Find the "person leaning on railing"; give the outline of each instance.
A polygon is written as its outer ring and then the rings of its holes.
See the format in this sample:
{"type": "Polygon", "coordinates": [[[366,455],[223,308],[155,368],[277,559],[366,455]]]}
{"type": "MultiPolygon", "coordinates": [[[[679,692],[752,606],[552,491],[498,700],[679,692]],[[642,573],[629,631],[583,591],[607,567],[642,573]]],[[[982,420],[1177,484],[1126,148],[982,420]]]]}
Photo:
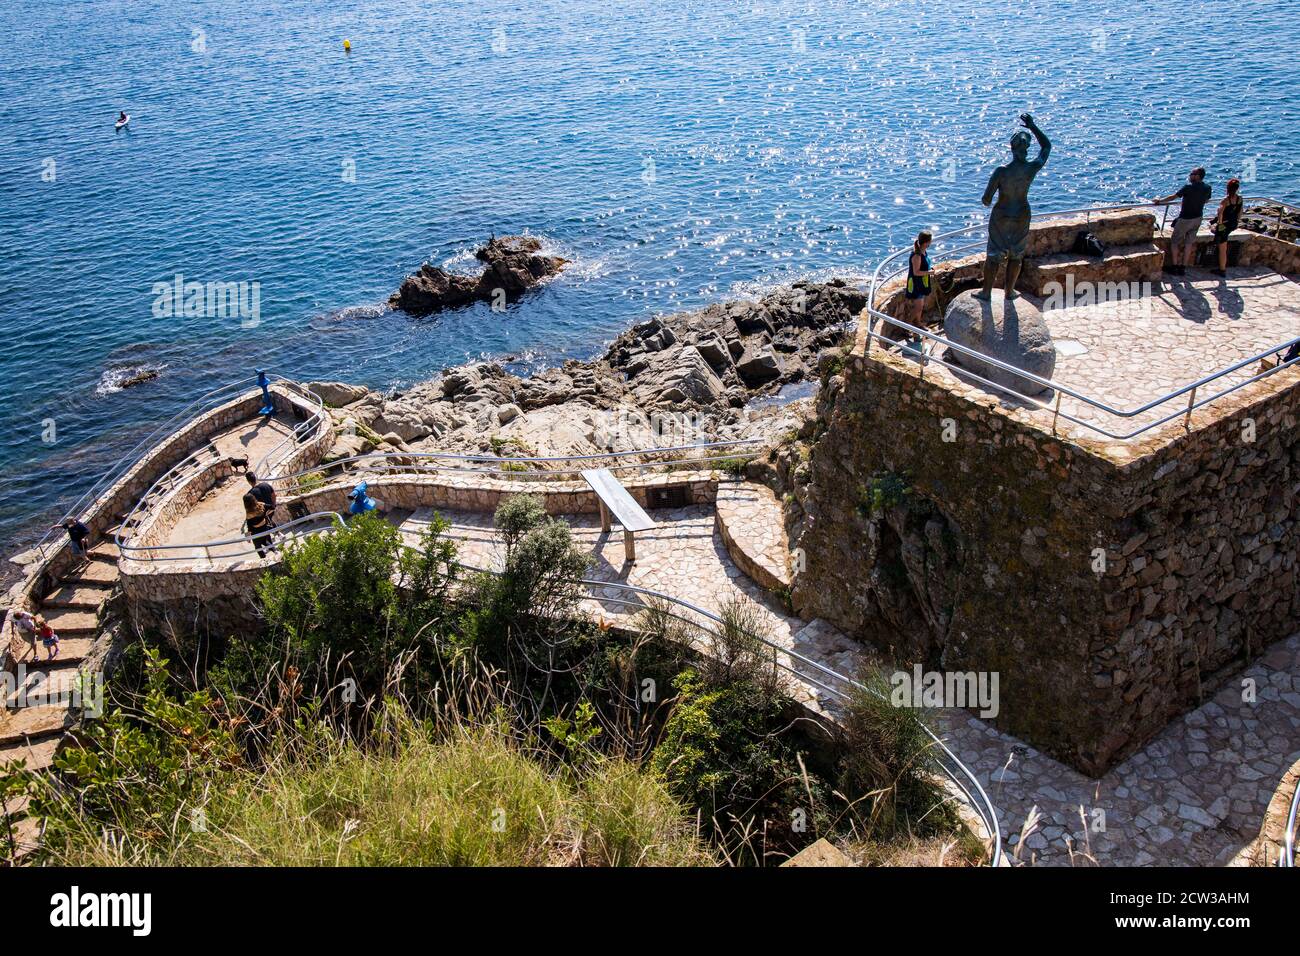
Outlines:
{"type": "Polygon", "coordinates": [[[1214,237],[1218,259],[1218,269],[1214,272],[1221,277],[1226,277],[1229,237],[1232,232],[1237,229],[1241,212],[1244,204],[1239,194],[1240,180],[1233,178],[1226,183],[1226,196],[1219,204],[1215,217],[1210,224],[1214,237]]]}
{"type": "Polygon", "coordinates": [[[1174,275],[1185,276],[1185,268],[1190,262],[1196,243],[1196,237],[1203,219],[1204,207],[1212,194],[1211,187],[1204,182],[1206,171],[1202,166],[1190,171],[1187,183],[1172,195],[1151,201],[1153,205],[1169,205],[1176,199],[1182,200],[1178,217],[1174,223],[1170,240],[1170,250],[1171,264],[1167,271],[1174,275]]]}

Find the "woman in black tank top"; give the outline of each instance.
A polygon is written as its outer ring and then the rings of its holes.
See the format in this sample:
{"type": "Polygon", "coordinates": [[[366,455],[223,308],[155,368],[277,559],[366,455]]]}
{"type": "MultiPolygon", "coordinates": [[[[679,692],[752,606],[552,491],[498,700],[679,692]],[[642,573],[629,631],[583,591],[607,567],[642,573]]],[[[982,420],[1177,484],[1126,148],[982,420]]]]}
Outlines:
{"type": "Polygon", "coordinates": [[[1239,195],[1240,181],[1234,177],[1226,183],[1226,195],[1219,205],[1215,219],[1211,223],[1218,256],[1218,269],[1214,271],[1221,277],[1226,277],[1229,234],[1237,229],[1244,201],[1239,195]]]}

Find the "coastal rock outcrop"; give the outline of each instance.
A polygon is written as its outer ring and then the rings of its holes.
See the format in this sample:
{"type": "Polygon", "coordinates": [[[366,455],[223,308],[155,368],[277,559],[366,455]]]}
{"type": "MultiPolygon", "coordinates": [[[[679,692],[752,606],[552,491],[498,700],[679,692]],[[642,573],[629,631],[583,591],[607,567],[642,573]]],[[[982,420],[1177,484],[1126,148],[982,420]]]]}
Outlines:
{"type": "Polygon", "coordinates": [[[531,236],[506,236],[493,238],[475,253],[475,258],[486,266],[478,277],[449,272],[426,262],[412,275],[407,277],[389,301],[389,305],[414,315],[425,315],[477,301],[516,300],[529,289],[560,272],[568,260],[541,254],[541,241],[531,236]]]}
{"type": "Polygon", "coordinates": [[[572,360],[523,378],[494,362],[476,362],[443,370],[439,376],[388,396],[336,383],[313,383],[313,387],[331,407],[335,422],[355,455],[361,446],[391,452],[396,446],[389,436],[414,450],[511,456],[561,456],[781,432],[798,425],[798,410],[779,401],[753,409],[751,399],[775,395],[786,385],[815,378],[818,357],[839,349],[865,303],[865,295],[841,280],[823,284],[801,283],[774,291],[760,300],[719,303],[699,310],[653,317],[621,333],[600,357],[585,361],[572,360]]]}

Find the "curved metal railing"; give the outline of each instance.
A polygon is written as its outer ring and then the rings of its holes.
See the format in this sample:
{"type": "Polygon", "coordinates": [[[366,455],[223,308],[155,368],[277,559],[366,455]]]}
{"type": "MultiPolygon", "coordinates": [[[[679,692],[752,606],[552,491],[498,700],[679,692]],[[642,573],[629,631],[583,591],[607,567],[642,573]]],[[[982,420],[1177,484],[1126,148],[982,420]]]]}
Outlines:
{"type": "MultiPolygon", "coordinates": [[[[217,407],[256,385],[256,379],[251,377],[215,388],[195,398],[137,442],[132,448],[119,457],[107,471],[64,512],[64,517],[79,518],[85,509],[133,468],[148,450],[160,440],[178,429],[183,422],[196,417],[196,410],[206,407],[205,411],[217,407]]],[[[46,557],[52,539],[62,532],[51,529],[33,547],[46,557]]]]}
{"type": "MultiPolygon", "coordinates": [[[[922,724],[936,751],[936,764],[947,779],[957,788],[989,834],[989,865],[997,867],[1002,862],[1002,839],[996,810],[976,776],[929,727],[922,724]]],[[[619,582],[580,578],[573,582],[589,590],[589,599],[603,605],[612,604],[643,611],[650,606],[645,599],[663,602],[685,610],[696,617],[673,613],[675,618],[702,631],[709,631],[700,618],[715,626],[725,626],[724,619],[716,613],[666,593],[619,582]],[[634,596],[630,598],[611,597],[608,593],[611,589],[634,596]]],[[[746,633],[772,651],[772,662],[776,668],[842,702],[848,702],[856,692],[878,693],[860,682],[790,648],[784,647],[757,633],[746,633]]],[[[336,511],[309,514],[277,527],[269,533],[278,539],[274,545],[278,550],[283,542],[337,529],[345,518],[336,511]]],[[[202,543],[152,546],[144,550],[174,551],[204,548],[208,559],[212,559],[210,548],[242,545],[240,551],[218,556],[225,559],[256,551],[255,534],[202,543]]],[[[462,570],[499,576],[502,572],[453,561],[454,566],[462,570]]],[[[195,556],[187,554],[156,558],[152,560],[193,560],[195,556]]]]}
{"type": "MultiPolygon", "coordinates": [[[[726,447],[765,446],[767,439],[741,439],[725,441],[586,455],[524,458],[503,458],[491,456],[409,452],[375,453],[342,459],[291,474],[264,477],[269,483],[292,482],[352,463],[381,462],[386,475],[451,473],[458,474],[489,474],[543,480],[564,479],[580,473],[581,469],[566,469],[519,473],[502,470],[511,464],[532,463],[542,464],[620,460],[639,455],[673,454],[726,447]],[[498,468],[437,467],[408,459],[478,463],[495,462],[498,468]]],[[[242,551],[213,555],[210,549],[252,540],[252,536],[217,541],[138,545],[129,544],[129,532],[138,522],[137,515],[158,501],[188,475],[193,463],[212,453],[209,445],[197,450],[154,482],[123,521],[115,539],[123,557],[138,561],[193,560],[194,554],[171,554],[159,557],[154,552],[201,552],[207,560],[234,558],[254,548],[250,546],[242,551]]],[[[676,459],[613,465],[612,470],[644,470],[663,466],[700,465],[736,460],[736,455],[676,459]]],[[[294,526],[304,519],[277,526],[277,531],[294,526]]],[[[337,512],[318,512],[305,518],[319,517],[337,512]]],[[[362,477],[356,471],[350,477],[362,477]]]]}
{"type": "Polygon", "coordinates": [[[612,462],[608,467],[613,471],[642,471],[665,466],[707,465],[733,461],[739,457],[752,458],[756,453],[736,455],[707,455],[635,462],[625,460],[639,456],[686,455],[694,451],[710,451],[727,448],[749,448],[766,445],[769,439],[738,439],[582,455],[535,457],[509,457],[432,452],[375,452],[338,459],[290,474],[266,477],[265,481],[296,486],[305,478],[322,475],[329,472],[351,473],[380,471],[384,474],[480,474],[523,479],[532,481],[570,478],[581,473],[584,468],[539,468],[529,471],[528,466],[545,466],[558,464],[612,462]],[[480,464],[492,467],[471,467],[480,464]],[[373,463],[379,467],[368,468],[373,463]]]}
{"type": "MultiPolygon", "coordinates": [[[[958,789],[989,835],[989,866],[998,867],[1002,861],[1002,838],[996,809],[976,776],[931,729],[922,722],[922,727],[936,749],[936,763],[945,777],[958,789]]],[[[771,650],[773,665],[801,682],[812,686],[842,702],[848,702],[856,692],[882,696],[874,689],[790,648],[784,647],[757,633],[745,633],[771,650]],[[798,664],[815,672],[816,676],[800,670],[798,664]],[[783,654],[790,663],[780,661],[783,654]]],[[[664,602],[683,609],[715,626],[726,626],[724,619],[718,614],[666,593],[623,583],[581,578],[574,582],[595,591],[617,590],[638,597],[664,602]]],[[[591,599],[602,604],[614,604],[644,610],[650,607],[645,601],[617,598],[602,594],[591,599]]],[[[487,573],[499,576],[502,572],[454,562],[456,567],[477,573],[487,573]]],[[[707,627],[685,615],[673,613],[674,618],[708,633],[707,627]]]]}
{"type": "MultiPolygon", "coordinates": [[[[1180,417],[1187,418],[1193,411],[1276,372],[1279,368],[1300,364],[1300,357],[1281,362],[1207,396],[1196,394],[1205,386],[1270,357],[1277,356],[1300,343],[1300,336],[1289,339],[1173,390],[1132,409],[1121,409],[1079,390],[1019,368],[928,330],[877,310],[876,301],[880,288],[901,275],[907,268],[904,257],[911,253],[907,246],[888,254],[874,269],[868,293],[866,355],[870,353],[878,321],[899,328],[922,340],[920,347],[903,347],[919,361],[923,376],[926,365],[932,362],[1015,400],[1053,414],[1053,428],[1058,418],[1085,427],[1107,438],[1126,441],[1180,417]],[[1060,409],[1061,396],[1070,397],[1106,415],[1128,420],[1186,395],[1188,404],[1128,432],[1114,431],[1060,409]],[[1003,384],[995,383],[963,367],[952,364],[936,353],[943,348],[978,359],[982,364],[1015,374],[1016,378],[1036,384],[1053,396],[1051,403],[1003,384]],[[903,263],[886,272],[886,267],[902,259],[903,263]]],[[[935,235],[933,243],[950,243],[957,237],[980,237],[978,241],[944,249],[944,255],[951,259],[983,247],[988,230],[986,221],[935,235]]],[[[1152,209],[1152,203],[1134,203],[1081,209],[1057,210],[1032,215],[1034,221],[1098,213],[1152,209]]],[[[1243,202],[1266,202],[1277,205],[1280,231],[1282,209],[1300,214],[1300,207],[1267,197],[1244,197],[1243,202]]]]}
{"type": "MultiPolygon", "coordinates": [[[[215,445],[210,442],[192,452],[157,478],[136,501],[131,509],[119,524],[113,540],[121,553],[148,550],[148,546],[136,546],[128,543],[137,525],[144,517],[150,506],[159,502],[171,491],[196,471],[195,466],[207,459],[209,464],[221,459],[215,445]]],[[[313,392],[282,375],[268,376],[268,384],[292,391],[316,405],[312,414],[298,424],[257,463],[256,468],[259,472],[271,466],[298,447],[301,442],[321,425],[326,414],[323,401],[313,392]]],[[[240,394],[253,391],[245,387],[240,394]]],[[[190,547],[202,547],[200,543],[190,547]]]]}
{"type": "Polygon", "coordinates": [[[334,527],[333,519],[342,520],[345,516],[335,511],[323,511],[304,515],[260,533],[202,542],[193,542],[128,546],[122,547],[124,560],[147,561],[193,561],[200,557],[211,562],[235,559],[257,551],[256,539],[264,538],[277,550],[283,540],[295,540],[308,535],[330,530],[334,527]],[[224,554],[212,555],[212,548],[239,547],[224,554]],[[175,552],[159,556],[152,552],[175,552]],[[329,526],[321,527],[328,520],[329,526]]]}
{"type": "Polygon", "coordinates": [[[1295,868],[1295,855],[1297,820],[1300,809],[1300,778],[1298,778],[1293,792],[1279,853],[1278,866],[1285,868],[1295,868]]]}

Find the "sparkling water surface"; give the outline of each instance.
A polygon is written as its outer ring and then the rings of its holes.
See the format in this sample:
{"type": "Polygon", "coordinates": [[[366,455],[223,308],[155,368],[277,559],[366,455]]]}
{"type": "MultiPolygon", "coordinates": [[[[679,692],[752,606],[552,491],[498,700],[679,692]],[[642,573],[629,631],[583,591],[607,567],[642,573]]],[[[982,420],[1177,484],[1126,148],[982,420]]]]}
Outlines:
{"type": "Polygon", "coordinates": [[[1039,210],[1123,201],[1173,192],[1192,165],[1205,164],[1219,196],[1228,175],[1253,177],[1246,191],[1299,201],[1293,0],[939,2],[594,2],[230,2],[5,0],[0,16],[0,532],[17,548],[154,426],[200,393],[264,367],[298,378],[330,377],[396,388],[476,356],[511,357],[522,370],[595,353],[622,328],[649,315],[757,292],[798,277],[863,277],[882,254],[924,227],[950,228],[978,218],[987,172],[1003,160],[1017,114],[1029,109],[1054,141],[1053,155],[1032,196],[1039,210]],[[483,305],[420,320],[386,311],[384,300],[422,260],[469,269],[473,247],[493,232],[533,232],[574,263],[559,279],[500,314],[483,305]],[[154,285],[184,280],[259,284],[258,322],[236,316],[156,316],[154,285]],[[145,367],[160,370],[157,380],[124,390],[115,383],[145,367]],[[128,131],[113,130],[119,108],[133,117],[128,131]]]}

